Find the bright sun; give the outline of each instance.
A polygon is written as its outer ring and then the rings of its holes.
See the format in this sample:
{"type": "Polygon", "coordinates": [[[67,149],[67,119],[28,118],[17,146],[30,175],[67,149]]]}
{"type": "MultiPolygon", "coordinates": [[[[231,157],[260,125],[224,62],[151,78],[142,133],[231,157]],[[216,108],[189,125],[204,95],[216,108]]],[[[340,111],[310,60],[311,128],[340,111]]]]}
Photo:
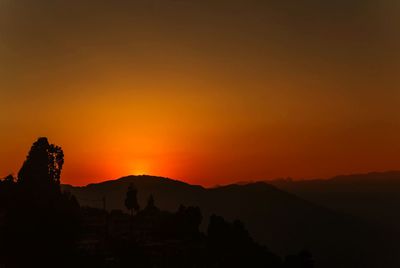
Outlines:
{"type": "Polygon", "coordinates": [[[131,166],[130,171],[132,174],[133,175],[146,175],[150,174],[149,171],[150,171],[149,164],[141,162],[137,162],[131,166]]]}

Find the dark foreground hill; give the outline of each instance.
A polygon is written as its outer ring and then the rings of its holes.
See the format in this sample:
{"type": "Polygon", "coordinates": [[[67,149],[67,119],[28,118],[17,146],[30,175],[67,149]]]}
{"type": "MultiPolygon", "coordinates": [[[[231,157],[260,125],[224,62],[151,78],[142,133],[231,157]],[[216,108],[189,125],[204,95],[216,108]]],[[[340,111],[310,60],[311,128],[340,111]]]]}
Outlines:
{"type": "Polygon", "coordinates": [[[127,189],[130,183],[134,183],[138,191],[139,204],[144,205],[150,194],[154,195],[158,207],[164,210],[176,211],[180,204],[188,206],[200,206],[204,217],[203,226],[206,226],[209,216],[214,213],[222,216],[228,220],[239,219],[243,221],[253,237],[260,242],[266,244],[270,249],[283,255],[297,252],[302,249],[310,250],[315,256],[317,267],[383,267],[398,267],[397,257],[398,253],[394,246],[393,236],[385,232],[352,217],[332,211],[309,202],[294,195],[278,189],[268,183],[256,183],[241,185],[231,185],[208,189],[164,178],[147,176],[131,176],[117,180],[94,184],[83,187],[63,186],[64,190],[72,192],[82,205],[102,208],[105,203],[107,210],[124,209],[124,200],[127,189]]]}

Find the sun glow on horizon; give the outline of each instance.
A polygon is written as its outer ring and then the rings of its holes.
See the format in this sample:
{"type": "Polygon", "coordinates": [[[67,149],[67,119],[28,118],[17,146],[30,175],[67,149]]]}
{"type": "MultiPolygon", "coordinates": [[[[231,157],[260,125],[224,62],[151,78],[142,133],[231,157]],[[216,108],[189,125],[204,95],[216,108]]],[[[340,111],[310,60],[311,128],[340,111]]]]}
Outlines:
{"type": "Polygon", "coordinates": [[[138,161],[131,165],[129,174],[134,175],[145,175],[152,174],[150,164],[142,161],[138,161]]]}

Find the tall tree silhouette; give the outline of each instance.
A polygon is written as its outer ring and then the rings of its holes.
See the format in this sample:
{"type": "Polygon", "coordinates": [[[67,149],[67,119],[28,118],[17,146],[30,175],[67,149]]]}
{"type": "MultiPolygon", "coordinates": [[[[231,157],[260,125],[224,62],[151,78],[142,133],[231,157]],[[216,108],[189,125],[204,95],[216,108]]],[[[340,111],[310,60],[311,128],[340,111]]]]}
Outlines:
{"type": "Polygon", "coordinates": [[[24,163],[18,175],[15,194],[6,214],[4,239],[7,245],[7,254],[10,258],[10,263],[18,267],[26,267],[28,263],[32,266],[40,264],[50,266],[61,267],[59,261],[73,255],[76,242],[80,232],[80,218],[79,205],[74,196],[67,193],[62,193],[60,187],[60,180],[61,172],[64,161],[64,155],[61,148],[49,143],[47,138],[39,138],[32,146],[24,163]]]}
{"type": "Polygon", "coordinates": [[[133,219],[134,211],[138,212],[140,208],[137,199],[137,190],[133,184],[134,183],[131,183],[128,188],[128,190],[126,194],[125,203],[126,208],[130,211],[131,215],[130,220],[130,234],[132,237],[133,231],[133,219]]]}
{"type": "Polygon", "coordinates": [[[127,209],[131,212],[131,216],[133,216],[135,210],[135,212],[138,212],[140,208],[140,207],[137,200],[137,190],[133,184],[130,184],[128,188],[128,190],[126,194],[125,205],[127,209]]]}
{"type": "Polygon", "coordinates": [[[49,143],[46,137],[41,137],[34,143],[29,152],[27,158],[18,174],[18,183],[32,191],[40,191],[38,192],[59,190],[61,172],[64,162],[64,155],[61,147],[49,143]]]}

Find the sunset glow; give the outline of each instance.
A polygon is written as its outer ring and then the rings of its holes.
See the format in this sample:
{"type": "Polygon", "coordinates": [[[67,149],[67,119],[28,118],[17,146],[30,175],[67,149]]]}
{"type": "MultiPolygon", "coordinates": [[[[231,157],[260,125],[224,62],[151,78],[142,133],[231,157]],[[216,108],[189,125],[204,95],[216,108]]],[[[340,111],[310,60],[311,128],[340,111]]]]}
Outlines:
{"type": "Polygon", "coordinates": [[[284,177],[303,178],[332,176],[337,174],[400,169],[400,82],[399,77],[400,7],[392,1],[382,1],[379,8],[373,9],[361,1],[351,7],[346,4],[307,4],[305,9],[294,11],[289,3],[283,4],[265,2],[230,1],[221,6],[213,1],[122,1],[110,8],[101,1],[57,1],[47,13],[43,1],[0,1],[0,176],[17,173],[33,141],[42,135],[65,150],[65,161],[62,182],[81,185],[133,174],[158,175],[209,186],[240,181],[284,177]]]}

